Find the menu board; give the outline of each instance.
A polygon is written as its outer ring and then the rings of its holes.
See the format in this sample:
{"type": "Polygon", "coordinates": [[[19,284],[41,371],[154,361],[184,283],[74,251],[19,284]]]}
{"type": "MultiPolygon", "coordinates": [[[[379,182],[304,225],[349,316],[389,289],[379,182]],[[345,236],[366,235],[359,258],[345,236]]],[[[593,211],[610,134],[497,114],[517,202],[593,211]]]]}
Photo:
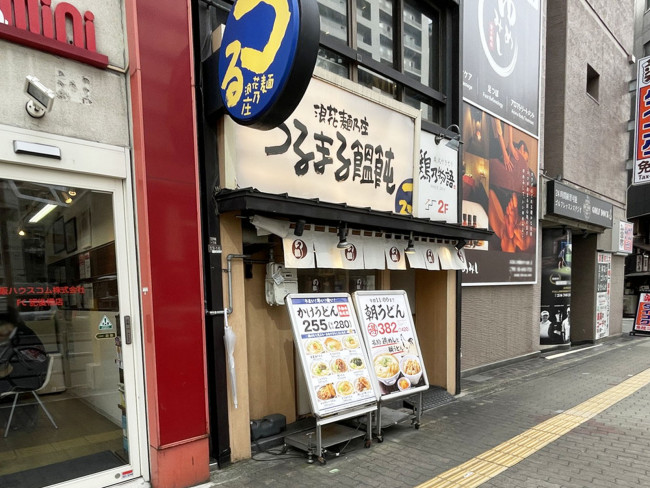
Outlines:
{"type": "Polygon", "coordinates": [[[640,293],[639,301],[633,330],[636,331],[646,332],[650,332],[650,293],[640,293]]]}
{"type": "Polygon", "coordinates": [[[600,339],[609,336],[610,302],[611,284],[611,254],[598,252],[597,255],[597,275],[596,314],[596,339],[600,339]]]}
{"type": "Polygon", "coordinates": [[[350,295],[345,293],[331,293],[329,294],[288,294],[285,300],[291,320],[295,341],[309,390],[313,412],[321,417],[377,401],[377,395],[368,366],[368,358],[360,333],[350,295]]]}
{"type": "Polygon", "coordinates": [[[354,298],[361,329],[370,358],[377,391],[383,400],[411,394],[428,389],[429,385],[409,305],[408,298],[405,291],[359,291],[354,293],[354,298]]]}

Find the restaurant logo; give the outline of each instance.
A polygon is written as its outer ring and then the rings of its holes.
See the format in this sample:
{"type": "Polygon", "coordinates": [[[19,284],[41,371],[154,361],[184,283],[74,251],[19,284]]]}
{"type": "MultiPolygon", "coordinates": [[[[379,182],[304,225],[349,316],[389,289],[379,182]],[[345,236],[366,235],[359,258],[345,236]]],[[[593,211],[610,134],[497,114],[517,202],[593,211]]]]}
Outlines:
{"type": "Polygon", "coordinates": [[[435,260],[435,257],[433,252],[432,249],[427,249],[426,252],[426,259],[428,263],[433,264],[434,264],[435,260]]]}
{"type": "Polygon", "coordinates": [[[57,55],[65,57],[101,68],[106,68],[108,64],[108,56],[96,53],[96,38],[94,20],[93,12],[87,11],[82,15],[80,11],[68,2],[60,2],[53,8],[50,0],[0,0],[0,38],[57,55]]]}
{"type": "Polygon", "coordinates": [[[307,255],[307,245],[303,240],[297,239],[292,242],[292,252],[293,256],[297,259],[304,259],[307,255]]]}
{"type": "Polygon", "coordinates": [[[392,262],[396,263],[400,262],[401,258],[401,254],[398,248],[394,246],[392,247],[391,247],[389,252],[389,256],[392,262]]]}
{"type": "Polygon", "coordinates": [[[516,24],[517,14],[514,0],[478,0],[478,17],[481,43],[485,54],[492,68],[499,76],[506,78],[512,74],[517,63],[519,49],[516,24]]]}
{"type": "Polygon", "coordinates": [[[356,260],[357,259],[358,253],[356,246],[352,245],[346,249],[345,250],[344,255],[346,260],[352,262],[356,260]]]}
{"type": "Polygon", "coordinates": [[[413,212],[413,188],[414,186],[412,178],[408,178],[401,183],[397,188],[395,196],[395,213],[406,215],[411,215],[413,212]]]}
{"type": "Polygon", "coordinates": [[[266,130],[276,127],[292,113],[302,98],[312,75],[317,55],[320,27],[317,2],[310,0],[238,0],[231,11],[227,20],[218,60],[219,90],[227,112],[239,124],[266,130]]]}

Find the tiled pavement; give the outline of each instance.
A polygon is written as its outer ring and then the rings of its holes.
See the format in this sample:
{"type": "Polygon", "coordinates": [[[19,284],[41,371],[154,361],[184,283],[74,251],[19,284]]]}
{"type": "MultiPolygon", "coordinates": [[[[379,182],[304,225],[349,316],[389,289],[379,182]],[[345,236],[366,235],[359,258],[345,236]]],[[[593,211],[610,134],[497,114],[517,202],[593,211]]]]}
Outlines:
{"type": "MultiPolygon", "coordinates": [[[[373,442],[371,449],[364,449],[362,439],[352,441],[339,457],[328,457],[327,465],[307,464],[304,452],[291,450],[284,455],[263,454],[212,473],[212,485],[230,487],[349,487],[414,487],[452,469],[539,424],[615,386],[650,367],[650,338],[621,336],[598,347],[586,349],[555,359],[535,358],[462,379],[462,392],[455,402],[424,412],[420,429],[415,431],[407,422],[385,429],[383,443],[373,442]]],[[[650,467],[646,459],[650,450],[650,386],[645,386],[481,485],[485,487],[514,487],[518,488],[650,486],[650,467]]]]}

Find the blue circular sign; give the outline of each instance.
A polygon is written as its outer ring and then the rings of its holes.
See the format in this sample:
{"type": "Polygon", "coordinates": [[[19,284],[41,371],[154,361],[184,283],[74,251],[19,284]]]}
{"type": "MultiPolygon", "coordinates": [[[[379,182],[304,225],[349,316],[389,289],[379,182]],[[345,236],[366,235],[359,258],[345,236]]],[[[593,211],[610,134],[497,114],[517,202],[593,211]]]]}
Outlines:
{"type": "MultiPolygon", "coordinates": [[[[318,2],[308,0],[237,0],[229,15],[219,53],[219,88],[224,105],[230,116],[238,123],[265,129],[279,125],[293,110],[301,98],[312,74],[318,48],[319,21],[317,8],[312,6],[318,2]],[[286,112],[288,99],[283,99],[283,93],[289,90],[295,90],[295,83],[304,85],[290,111],[277,123],[277,113],[270,123],[265,116],[270,112],[276,111],[286,112]],[[313,58],[310,69],[306,71],[300,58],[313,58]],[[301,47],[306,35],[311,42],[309,48],[301,47]],[[316,34],[313,33],[314,10],[316,17],[316,34]],[[298,69],[302,80],[296,80],[294,74],[298,69]],[[277,106],[282,99],[282,107],[277,106]],[[311,25],[305,25],[307,19],[311,25]]],[[[295,93],[289,98],[296,99],[295,93]]]]}

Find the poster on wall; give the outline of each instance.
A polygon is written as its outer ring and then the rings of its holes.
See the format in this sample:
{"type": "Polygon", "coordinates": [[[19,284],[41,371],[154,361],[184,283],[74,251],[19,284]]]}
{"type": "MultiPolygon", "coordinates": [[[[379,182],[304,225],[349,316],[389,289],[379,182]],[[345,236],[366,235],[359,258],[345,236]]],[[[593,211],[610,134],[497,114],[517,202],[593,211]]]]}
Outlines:
{"type": "Polygon", "coordinates": [[[496,284],[515,284],[534,283],[536,279],[538,141],[533,137],[465,102],[463,110],[463,141],[462,210],[463,225],[493,230],[495,235],[466,247],[467,269],[464,273],[463,285],[496,284]]]}
{"type": "Polygon", "coordinates": [[[650,293],[640,293],[639,298],[638,306],[634,324],[633,331],[638,332],[643,332],[650,333],[650,293]]]}
{"type": "Polygon", "coordinates": [[[611,253],[597,253],[597,277],[596,310],[596,339],[600,339],[609,336],[610,300],[611,274],[611,253]]]}
{"type": "Polygon", "coordinates": [[[512,0],[477,0],[463,2],[463,43],[467,48],[463,53],[463,98],[513,125],[533,135],[538,135],[539,127],[538,113],[539,107],[540,45],[540,24],[541,16],[539,0],[516,1],[512,0]]]}
{"type": "Polygon", "coordinates": [[[570,337],[571,270],[572,252],[571,231],[560,229],[543,229],[542,234],[541,295],[540,318],[540,344],[549,344],[570,343],[570,337]]]}
{"type": "Polygon", "coordinates": [[[360,332],[350,295],[345,293],[322,293],[320,294],[289,294],[285,299],[292,326],[296,347],[307,383],[314,414],[321,417],[338,412],[377,402],[376,390],[369,369],[369,363],[360,332]]]}
{"type": "Polygon", "coordinates": [[[363,337],[369,354],[379,395],[384,400],[411,394],[428,389],[428,380],[406,292],[402,290],[396,291],[360,291],[354,293],[354,299],[363,337]]]}

